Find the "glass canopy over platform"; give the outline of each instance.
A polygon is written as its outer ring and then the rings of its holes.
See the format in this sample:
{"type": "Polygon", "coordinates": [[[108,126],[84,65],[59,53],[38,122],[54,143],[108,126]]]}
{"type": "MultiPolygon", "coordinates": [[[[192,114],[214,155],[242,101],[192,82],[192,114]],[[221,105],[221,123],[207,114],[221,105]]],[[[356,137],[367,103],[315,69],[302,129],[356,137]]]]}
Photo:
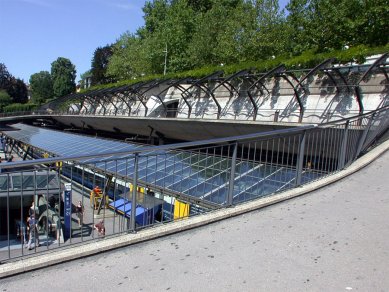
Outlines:
{"type": "Polygon", "coordinates": [[[2,174],[0,176],[0,197],[20,197],[20,195],[27,196],[35,195],[40,194],[58,194],[60,191],[60,185],[57,172],[52,171],[50,172],[23,172],[23,174],[18,173],[2,174]]]}
{"type": "MultiPolygon", "coordinates": [[[[138,179],[142,184],[157,187],[174,193],[183,194],[202,199],[213,203],[222,204],[226,202],[229,186],[229,182],[232,160],[215,152],[215,147],[210,147],[205,150],[189,151],[177,150],[150,152],[139,155],[138,170],[138,179]]],[[[86,136],[43,128],[34,127],[22,124],[13,126],[19,130],[3,132],[8,136],[25,144],[33,146],[61,157],[94,154],[111,153],[117,151],[129,151],[143,146],[105,139],[86,136]]],[[[234,203],[248,200],[292,187],[295,183],[296,171],[295,167],[289,167],[245,159],[237,159],[236,163],[233,196],[234,203]]],[[[123,156],[88,160],[81,161],[82,164],[88,164],[98,168],[105,172],[116,173],[131,180],[134,174],[134,155],[128,155],[127,157],[123,156]]],[[[302,175],[302,183],[314,179],[321,174],[313,171],[304,171],[302,175]]]]}

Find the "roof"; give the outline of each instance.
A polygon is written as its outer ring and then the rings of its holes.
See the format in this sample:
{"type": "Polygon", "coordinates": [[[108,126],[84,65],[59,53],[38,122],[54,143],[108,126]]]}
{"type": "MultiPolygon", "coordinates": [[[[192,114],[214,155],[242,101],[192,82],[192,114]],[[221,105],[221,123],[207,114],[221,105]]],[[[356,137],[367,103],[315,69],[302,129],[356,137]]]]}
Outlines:
{"type": "MultiPolygon", "coordinates": [[[[219,204],[224,204],[227,198],[232,159],[224,156],[217,155],[212,151],[198,151],[163,151],[150,153],[139,156],[138,171],[138,178],[142,183],[176,193],[180,193],[219,204]]],[[[4,131],[5,134],[17,140],[50,152],[57,156],[65,156],[108,153],[115,151],[132,150],[142,145],[132,144],[100,138],[85,136],[43,128],[39,128],[17,123],[18,131],[4,131]]],[[[236,164],[233,196],[235,202],[244,201],[272,193],[289,187],[295,183],[295,169],[276,165],[263,164],[258,161],[238,160],[236,164]]],[[[132,180],[134,173],[134,158],[132,154],[128,156],[114,157],[109,162],[105,156],[103,163],[97,159],[82,161],[82,163],[89,164],[106,172],[117,173],[132,180]]],[[[316,174],[312,172],[305,172],[302,180],[312,179],[316,174]]]]}

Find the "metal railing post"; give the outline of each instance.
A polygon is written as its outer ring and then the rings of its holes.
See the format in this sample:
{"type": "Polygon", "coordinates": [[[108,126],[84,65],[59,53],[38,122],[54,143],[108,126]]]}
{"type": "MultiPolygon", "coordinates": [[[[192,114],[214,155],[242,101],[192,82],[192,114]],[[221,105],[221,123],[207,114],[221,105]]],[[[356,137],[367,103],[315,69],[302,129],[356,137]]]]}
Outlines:
{"type": "Polygon", "coordinates": [[[345,124],[345,125],[342,142],[340,150],[340,155],[338,165],[338,170],[343,169],[345,165],[346,153],[347,149],[348,135],[348,131],[350,122],[348,119],[345,124]]]}
{"type": "Polygon", "coordinates": [[[368,123],[363,131],[363,132],[359,140],[357,150],[355,154],[354,160],[357,159],[357,158],[362,150],[364,142],[365,142],[367,135],[371,127],[372,123],[375,118],[376,113],[374,113],[369,120],[368,123]]]}
{"type": "Polygon", "coordinates": [[[136,203],[137,189],[138,169],[139,153],[135,153],[134,166],[133,182],[132,199],[131,207],[130,222],[130,231],[132,232],[136,232],[136,209],[137,201],[136,203]]]}
{"type": "Polygon", "coordinates": [[[303,131],[301,135],[300,133],[300,140],[298,152],[298,159],[296,165],[296,186],[300,186],[301,185],[301,181],[303,168],[303,164],[305,147],[306,133],[306,131],[303,131]]]}
{"type": "MultiPolygon", "coordinates": [[[[6,203],[7,207],[7,221],[6,219],[7,227],[7,236],[8,252],[8,256],[9,260],[11,258],[10,241],[10,214],[9,210],[10,202],[10,193],[9,195],[10,187],[10,177],[8,173],[7,176],[7,199],[6,203]]],[[[21,221],[21,225],[22,227],[22,223],[21,221]]]]}
{"type": "MultiPolygon", "coordinates": [[[[46,248],[49,249],[49,215],[48,211],[49,205],[49,178],[50,166],[46,174],[47,183],[46,188],[46,198],[45,196],[46,204],[46,248]]],[[[51,219],[50,222],[52,221],[51,219]]],[[[50,228],[51,230],[51,225],[50,228]]]]}
{"type": "MultiPolygon", "coordinates": [[[[20,224],[20,230],[24,233],[20,233],[21,235],[21,243],[22,241],[21,247],[21,251],[23,257],[24,254],[24,245],[27,245],[27,240],[26,242],[27,236],[27,223],[24,227],[24,223],[23,204],[23,195],[24,191],[23,184],[23,172],[21,172],[21,183],[20,202],[20,219],[21,217],[20,224]]],[[[7,188],[9,188],[8,181],[7,183],[7,188]]]]}
{"type": "Polygon", "coordinates": [[[234,183],[235,176],[236,162],[237,154],[238,142],[236,141],[233,145],[233,153],[232,157],[231,166],[230,176],[228,193],[227,202],[227,206],[232,206],[233,202],[234,183]]]}

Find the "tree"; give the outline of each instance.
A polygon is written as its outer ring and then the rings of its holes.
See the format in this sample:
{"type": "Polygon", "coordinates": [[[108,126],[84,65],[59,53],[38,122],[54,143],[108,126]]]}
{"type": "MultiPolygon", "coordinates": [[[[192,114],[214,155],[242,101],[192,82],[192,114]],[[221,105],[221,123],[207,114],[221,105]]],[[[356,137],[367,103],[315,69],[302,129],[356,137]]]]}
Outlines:
{"type": "Polygon", "coordinates": [[[253,60],[258,59],[262,60],[271,58],[274,54],[276,56],[285,52],[285,48],[287,45],[289,35],[287,33],[285,27],[286,22],[284,12],[280,10],[278,1],[270,0],[257,0],[254,5],[256,21],[255,36],[254,40],[255,44],[253,46],[255,51],[246,51],[245,56],[254,56],[253,60]]]}
{"type": "Polygon", "coordinates": [[[0,63],[0,89],[2,89],[6,91],[11,98],[13,102],[18,103],[24,103],[28,101],[28,96],[27,87],[25,83],[20,79],[17,79],[10,74],[4,64],[0,63]]]}
{"type": "Polygon", "coordinates": [[[235,61],[230,58],[235,51],[234,47],[236,43],[234,39],[237,24],[234,17],[235,9],[229,5],[225,5],[225,1],[218,2],[215,2],[211,9],[198,16],[198,23],[195,31],[193,35],[192,41],[189,47],[189,56],[194,67],[200,66],[215,65],[222,63],[227,63],[235,62],[238,54],[235,54],[235,61]]]}
{"type": "Polygon", "coordinates": [[[50,73],[47,71],[41,71],[38,73],[34,73],[36,74],[31,75],[29,82],[31,87],[31,97],[33,102],[37,104],[41,104],[45,102],[47,100],[53,98],[53,82],[50,73]]]}
{"type": "Polygon", "coordinates": [[[128,79],[140,76],[143,74],[152,74],[151,64],[150,60],[152,53],[149,54],[149,39],[144,40],[134,34],[124,33],[113,47],[113,54],[109,62],[106,75],[117,80],[128,79]]]}
{"type": "Polygon", "coordinates": [[[0,64],[0,89],[6,89],[9,85],[13,76],[9,73],[5,64],[1,63],[0,64]]]}
{"type": "Polygon", "coordinates": [[[95,50],[91,66],[92,81],[92,85],[103,84],[107,83],[112,82],[111,78],[107,77],[106,73],[109,60],[112,55],[113,51],[112,49],[112,45],[107,45],[104,47],[99,47],[95,50]]]}
{"type": "Polygon", "coordinates": [[[155,0],[146,2],[143,9],[145,25],[137,30],[136,34],[124,33],[113,46],[113,53],[109,60],[107,74],[119,80],[133,78],[145,74],[161,74],[164,70],[165,53],[167,48],[167,73],[174,73],[210,65],[229,64],[270,59],[275,56],[299,55],[306,50],[312,53],[344,48],[345,46],[368,45],[384,45],[388,43],[388,21],[389,9],[388,0],[290,0],[286,7],[287,13],[279,8],[279,0],[155,0]]]}
{"type": "Polygon", "coordinates": [[[12,99],[9,95],[5,90],[0,90],[0,111],[2,112],[4,107],[12,103],[12,99]]]}
{"type": "Polygon", "coordinates": [[[154,67],[155,73],[162,73],[164,69],[165,50],[167,45],[168,50],[167,57],[167,72],[178,72],[190,69],[193,67],[188,57],[189,53],[188,50],[191,45],[196,26],[196,20],[199,15],[197,11],[194,11],[192,6],[189,6],[187,0],[174,0],[168,10],[164,23],[160,26],[160,30],[155,34],[154,38],[158,41],[155,47],[155,63],[154,67]]]}
{"type": "Polygon", "coordinates": [[[146,1],[146,2],[143,8],[145,23],[144,27],[139,33],[142,38],[147,37],[147,34],[151,34],[158,30],[160,26],[165,22],[166,14],[169,8],[169,1],[165,0],[155,0],[153,1],[146,1]]]}
{"type": "Polygon", "coordinates": [[[224,0],[214,2],[207,11],[199,15],[196,20],[196,28],[191,42],[189,45],[189,57],[192,61],[193,66],[202,66],[224,64],[230,64],[261,59],[265,59],[274,55],[282,54],[285,50],[285,44],[288,38],[285,32],[285,18],[283,13],[279,8],[278,2],[273,0],[261,0],[245,1],[241,0],[231,1],[224,0]]]}
{"type": "Polygon", "coordinates": [[[193,7],[191,8],[195,11],[198,11],[202,13],[204,13],[211,9],[213,4],[213,1],[211,0],[187,0],[188,6],[193,7]]]}
{"type": "MultiPolygon", "coordinates": [[[[150,69],[152,74],[161,74],[164,70],[164,64],[166,45],[168,49],[167,59],[168,67],[168,72],[175,72],[190,69],[191,66],[189,62],[188,51],[196,24],[195,19],[198,12],[194,11],[192,6],[188,5],[188,0],[178,0],[173,1],[159,0],[151,2],[146,2],[144,9],[145,28],[139,29],[137,33],[141,41],[141,45],[144,46],[146,53],[141,55],[148,64],[147,69],[150,69]]],[[[197,3],[201,6],[203,4],[197,3]]]]}
{"type": "Polygon", "coordinates": [[[75,82],[76,76],[76,70],[74,66],[69,59],[61,57],[60,56],[57,60],[51,63],[51,75],[53,82],[53,86],[54,96],[58,97],[66,95],[71,93],[75,91],[76,86],[75,82]]]}
{"type": "Polygon", "coordinates": [[[334,49],[340,49],[346,46],[354,46],[362,44],[367,45],[383,45],[387,44],[389,39],[388,35],[389,7],[387,0],[349,0],[345,1],[323,0],[291,0],[286,7],[289,12],[288,18],[289,32],[291,39],[289,43],[289,50],[297,54],[308,49],[313,49],[320,52],[325,51],[330,51],[334,49]]]}
{"type": "Polygon", "coordinates": [[[334,49],[339,49],[354,42],[354,37],[360,33],[355,31],[355,24],[358,22],[362,15],[362,8],[359,0],[338,1],[328,0],[310,0],[307,11],[307,16],[308,22],[306,28],[306,33],[309,39],[308,40],[312,47],[320,51],[328,51],[334,49]]]}
{"type": "Polygon", "coordinates": [[[358,18],[353,15],[353,19],[355,22],[355,32],[354,36],[357,41],[357,44],[376,45],[386,45],[389,41],[389,9],[388,0],[366,0],[359,4],[362,8],[360,10],[361,14],[358,18]]]}
{"type": "Polygon", "coordinates": [[[289,13],[287,17],[287,21],[288,25],[287,29],[289,33],[289,41],[287,44],[287,50],[293,54],[296,55],[309,48],[311,44],[308,39],[307,32],[307,27],[309,22],[307,14],[308,4],[309,0],[290,0],[286,7],[289,13]]]}
{"type": "Polygon", "coordinates": [[[19,79],[13,78],[8,88],[7,89],[8,94],[10,95],[14,103],[26,103],[28,100],[28,92],[27,87],[23,80],[19,79]]]}

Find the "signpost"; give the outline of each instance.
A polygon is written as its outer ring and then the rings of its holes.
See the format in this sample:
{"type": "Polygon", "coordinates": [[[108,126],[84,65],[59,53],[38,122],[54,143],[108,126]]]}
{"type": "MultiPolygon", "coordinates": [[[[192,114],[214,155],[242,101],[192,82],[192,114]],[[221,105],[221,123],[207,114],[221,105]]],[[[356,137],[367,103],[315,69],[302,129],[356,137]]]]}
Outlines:
{"type": "Polygon", "coordinates": [[[72,194],[71,183],[65,183],[64,200],[64,237],[66,238],[70,238],[71,232],[71,225],[72,205],[72,194]]]}

